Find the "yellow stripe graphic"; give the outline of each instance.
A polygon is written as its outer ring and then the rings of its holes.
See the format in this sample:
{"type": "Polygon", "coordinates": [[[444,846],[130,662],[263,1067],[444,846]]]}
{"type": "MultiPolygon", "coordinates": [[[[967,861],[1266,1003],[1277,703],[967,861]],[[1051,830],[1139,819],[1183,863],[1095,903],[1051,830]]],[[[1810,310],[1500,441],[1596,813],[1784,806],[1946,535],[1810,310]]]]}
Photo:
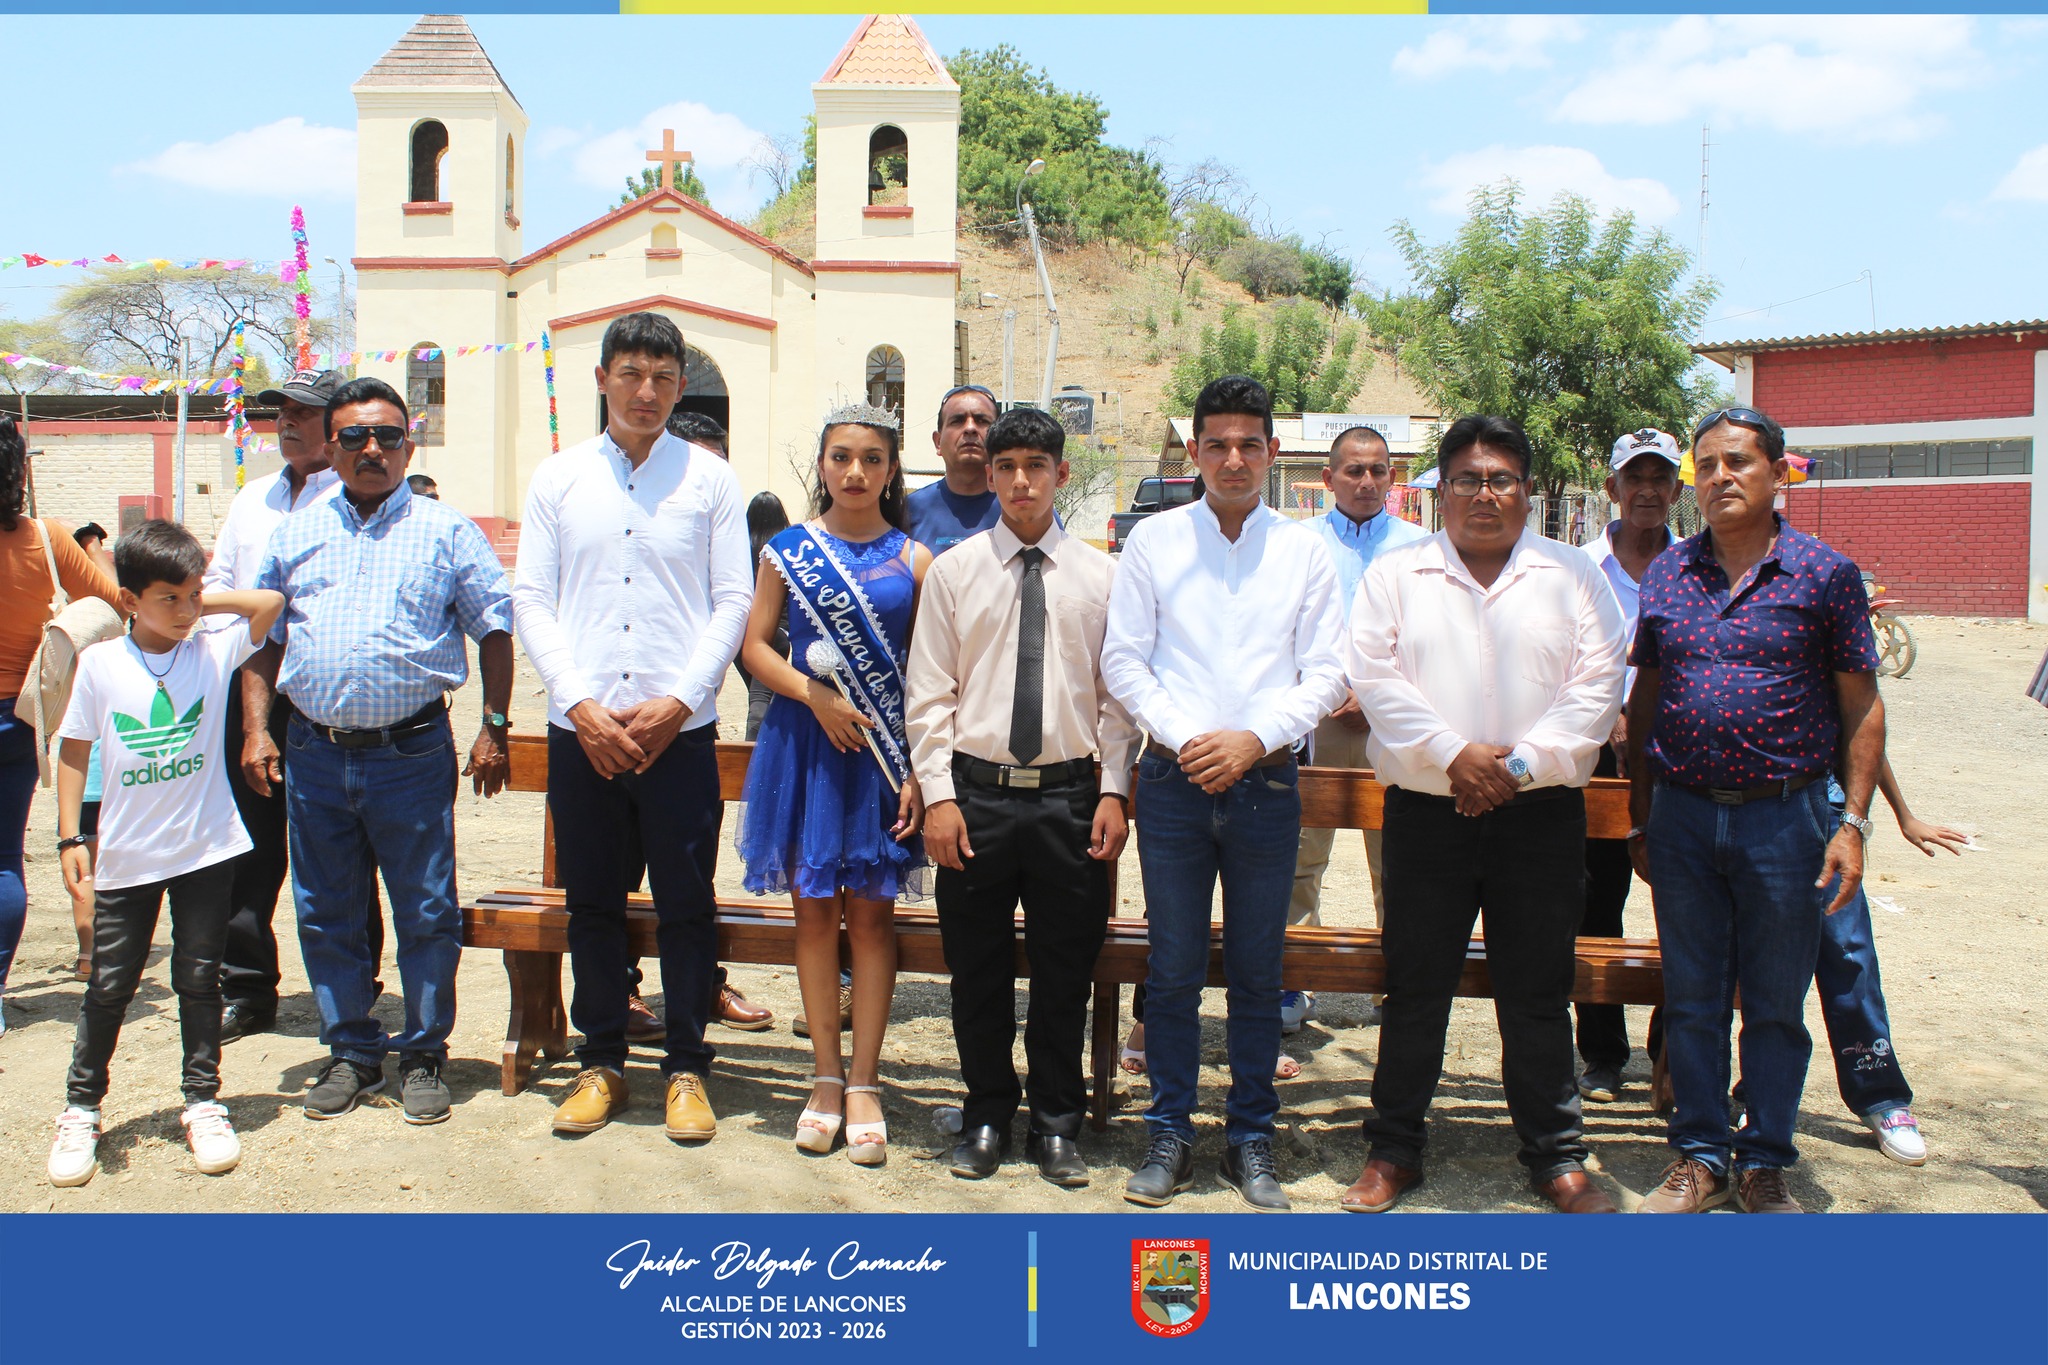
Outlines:
{"type": "Polygon", "coordinates": [[[1029,1282],[1028,1301],[1029,1311],[1037,1311],[1038,1272],[1037,1267],[1033,1266],[1028,1269],[1029,1282]]]}

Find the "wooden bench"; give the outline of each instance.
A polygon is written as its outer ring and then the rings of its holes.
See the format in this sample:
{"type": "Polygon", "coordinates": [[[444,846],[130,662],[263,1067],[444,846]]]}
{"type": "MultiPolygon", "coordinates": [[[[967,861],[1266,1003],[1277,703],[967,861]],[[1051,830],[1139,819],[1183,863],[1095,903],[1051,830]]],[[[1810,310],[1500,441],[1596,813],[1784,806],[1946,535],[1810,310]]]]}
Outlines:
{"type": "MultiPolygon", "coordinates": [[[[537,1054],[555,1059],[568,1051],[568,1031],[562,993],[562,956],[567,950],[567,912],[556,880],[552,818],[548,816],[541,887],[492,891],[464,907],[464,946],[503,951],[511,990],[510,1016],[501,1059],[502,1090],[512,1096],[524,1086],[537,1054]]],[[[1097,1129],[1106,1126],[1113,1103],[1122,987],[1145,980],[1148,945],[1145,919],[1113,918],[1096,969],[1091,1039],[1092,1117],[1097,1129]]],[[[1325,927],[1288,928],[1281,972],[1288,989],[1367,993],[1383,989],[1385,965],[1376,929],[1325,927]]],[[[1587,1003],[1658,1004],[1662,998],[1659,950],[1654,940],[1580,938],[1573,999],[1587,1003]]],[[[792,965],[795,917],[787,900],[719,899],[717,917],[721,962],[792,965]]],[[[1379,828],[1384,789],[1364,770],[1304,768],[1300,778],[1304,826],[1343,829],[1379,828]]],[[[896,916],[900,971],[942,975],[947,972],[935,913],[900,907],[896,916]]],[[[1587,794],[1589,836],[1618,839],[1628,830],[1626,782],[1597,778],[1587,794]]],[[[537,736],[512,737],[510,789],[546,792],[546,742],[537,736]]],[[[647,895],[629,897],[627,921],[632,950],[640,957],[657,957],[656,918],[647,895]]],[[[740,798],[751,745],[717,745],[722,794],[727,801],[740,798]]],[[[1457,991],[1465,997],[1492,995],[1482,938],[1473,937],[1457,991]]],[[[1220,925],[1213,929],[1208,984],[1223,986],[1220,925]]],[[[1019,918],[1017,975],[1028,978],[1019,918]]]]}

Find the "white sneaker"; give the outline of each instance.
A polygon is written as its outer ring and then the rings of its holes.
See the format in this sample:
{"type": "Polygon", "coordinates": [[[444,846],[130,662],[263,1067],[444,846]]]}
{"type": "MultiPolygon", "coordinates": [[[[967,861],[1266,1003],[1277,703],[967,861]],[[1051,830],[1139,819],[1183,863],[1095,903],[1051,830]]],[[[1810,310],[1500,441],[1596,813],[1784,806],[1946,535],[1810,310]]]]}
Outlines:
{"type": "Polygon", "coordinates": [[[1927,1147],[1918,1129],[1916,1120],[1908,1108],[1900,1107],[1863,1116],[1863,1122],[1877,1135],[1881,1151],[1892,1160],[1911,1166],[1921,1166],[1927,1158],[1927,1147]]]}
{"type": "Polygon", "coordinates": [[[1283,993],[1281,1004],[1281,1016],[1282,1032],[1289,1035],[1299,1032],[1306,1022],[1317,1017],[1315,998],[1312,993],[1289,991],[1283,993]]]}
{"type": "Polygon", "coordinates": [[[233,1170],[240,1161],[241,1150],[238,1138],[231,1126],[226,1107],[215,1101],[207,1101],[190,1105],[181,1117],[198,1170],[206,1175],[222,1174],[233,1170]]]}
{"type": "Polygon", "coordinates": [[[58,1118],[56,1139],[52,1147],[48,1163],[48,1174],[52,1184],[60,1188],[81,1186],[87,1183],[98,1170],[97,1145],[100,1138],[100,1118],[98,1112],[68,1105],[58,1118]]]}

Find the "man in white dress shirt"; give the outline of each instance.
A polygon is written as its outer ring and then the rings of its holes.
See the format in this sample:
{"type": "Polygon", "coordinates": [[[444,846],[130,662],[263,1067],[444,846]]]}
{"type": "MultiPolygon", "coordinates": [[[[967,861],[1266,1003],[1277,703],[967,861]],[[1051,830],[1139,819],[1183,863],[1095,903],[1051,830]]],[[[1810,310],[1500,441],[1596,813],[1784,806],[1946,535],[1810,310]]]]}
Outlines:
{"type": "MultiPolygon", "coordinates": [[[[1332,499],[1332,510],[1309,521],[1330,552],[1347,620],[1362,576],[1379,555],[1427,538],[1428,533],[1388,511],[1385,504],[1394,479],[1389,447],[1381,432],[1362,426],[1343,431],[1333,442],[1322,480],[1332,499]]],[[[1355,696],[1347,695],[1343,703],[1315,727],[1307,762],[1317,767],[1362,768],[1368,766],[1365,745],[1368,727],[1355,696]]],[[[1327,828],[1304,828],[1300,835],[1288,923],[1320,925],[1319,905],[1322,888],[1337,832],[1327,828]]],[[[1383,836],[1381,830],[1366,830],[1364,840],[1375,908],[1375,924],[1384,923],[1385,904],[1382,867],[1383,836]]],[[[1314,1015],[1314,998],[1309,993],[1288,991],[1282,997],[1282,1032],[1293,1033],[1314,1015]]]]}
{"type": "Polygon", "coordinates": [[[549,693],[549,799],[567,908],[580,1072],[553,1125],[563,1134],[596,1131],[625,1108],[630,948],[625,918],[628,865],[635,853],[626,831],[636,826],[655,905],[666,1012],[665,1133],[678,1141],[710,1139],[717,1129],[706,1086],[713,1055],[704,1037],[716,989],[717,953],[713,876],[723,808],[715,753],[717,687],[737,651],[751,597],[752,569],[740,487],[726,462],[664,430],[682,383],[684,340],[672,322],[654,313],[633,313],[609,324],[596,377],[608,400],[606,432],[541,464],[530,485],[521,532],[514,606],[518,636],[549,693]]]}
{"type": "MultiPolygon", "coordinates": [[[[1640,582],[1651,561],[1673,543],[1667,520],[1680,492],[1681,453],[1673,435],[1647,427],[1618,438],[1612,448],[1606,493],[1622,515],[1583,549],[1613,588],[1623,620],[1625,639],[1632,643],[1640,610],[1640,582]]],[[[1630,1054],[1624,1005],[1576,1004],[1578,1049],[1585,1068],[1576,1084],[1583,1099],[1605,1103],[1617,1100],[1622,1088],[1621,1074],[1630,1054]]],[[[1579,934],[1616,938],[1624,933],[1624,910],[1635,875],[1626,840],[1587,840],[1585,906],[1579,934]]],[[[1625,710],[1599,754],[1594,777],[1623,776],[1627,737],[1625,710]]],[[[1626,669],[1626,686],[1632,687],[1636,670],[1626,669]]]]}
{"type": "Polygon", "coordinates": [[[1448,1018],[1475,919],[1481,912],[1502,1045],[1502,1082],[1525,1168],[1541,1193],[1564,1212],[1614,1212],[1613,1203],[1586,1177],[1568,1005],[1575,974],[1574,942],[1583,907],[1585,786],[1620,708],[1625,635],[1612,591],[1585,554],[1527,529],[1530,445],[1520,426],[1503,417],[1464,417],[1451,425],[1439,445],[1445,531],[1368,569],[1354,609],[1349,662],[1350,682],[1372,727],[1367,750],[1386,790],[1386,995],[1366,1133],[1371,1148],[1365,1170],[1341,1201],[1349,1211],[1382,1212],[1422,1177],[1426,1114],[1441,1072],[1448,1018]]]}
{"type": "Polygon", "coordinates": [[[1253,379],[1232,375],[1207,384],[1196,401],[1189,450],[1207,490],[1201,500],[1141,521],[1125,548],[1112,592],[1101,670],[1110,691],[1148,736],[1140,761],[1135,813],[1150,932],[1146,1025],[1153,1101],[1147,1115],[1151,1146],[1125,1186],[1129,1202],[1161,1207],[1192,1182],[1194,1109],[1200,1054],[1200,999],[1208,968],[1211,900],[1221,876],[1231,1084],[1221,1178],[1258,1211],[1284,1211],[1289,1203],[1274,1168],[1271,1140],[1279,1104],[1273,1078],[1280,1047],[1281,960],[1301,812],[1293,746],[1344,699],[1341,603],[1329,554],[1317,534],[1266,507],[1262,495],[1275,452],[1269,393],[1253,379]]]}
{"type": "MultiPolygon", "coordinates": [[[[275,1027],[280,971],[272,919],[288,866],[288,827],[283,782],[283,739],[292,708],[280,698],[272,705],[268,725],[243,744],[241,762],[229,767],[229,785],[254,847],[235,859],[231,917],[222,962],[223,1044],[275,1027]]],[[[256,406],[275,406],[281,470],[250,481],[236,496],[218,532],[204,583],[209,592],[250,589],[273,530],[287,518],[334,495],[340,484],[331,467],[322,419],[333,393],[347,378],[341,371],[295,372],[283,385],[255,394],[256,406]]],[[[244,730],[241,676],[230,691],[224,733],[239,742],[244,730]]],[[[383,918],[374,905],[368,919],[375,958],[382,959],[383,918]]]]}

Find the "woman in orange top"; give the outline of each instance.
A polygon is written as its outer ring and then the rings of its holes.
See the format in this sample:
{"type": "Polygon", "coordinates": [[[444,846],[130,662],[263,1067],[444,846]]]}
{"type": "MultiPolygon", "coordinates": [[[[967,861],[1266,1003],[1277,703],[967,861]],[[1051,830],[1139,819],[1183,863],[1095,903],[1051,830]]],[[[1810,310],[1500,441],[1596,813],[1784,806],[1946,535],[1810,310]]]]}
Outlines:
{"type": "MultiPolygon", "coordinates": [[[[97,596],[119,610],[118,589],[75,542],[69,530],[56,522],[37,522],[26,516],[27,445],[13,418],[0,413],[0,990],[4,988],[25,923],[26,893],[23,878],[23,853],[28,811],[38,773],[33,726],[15,714],[28,665],[53,614],[54,596],[49,557],[54,555],[58,578],[69,597],[97,596]]],[[[0,1032],[4,1032],[4,1013],[0,1013],[0,1032]]]]}

